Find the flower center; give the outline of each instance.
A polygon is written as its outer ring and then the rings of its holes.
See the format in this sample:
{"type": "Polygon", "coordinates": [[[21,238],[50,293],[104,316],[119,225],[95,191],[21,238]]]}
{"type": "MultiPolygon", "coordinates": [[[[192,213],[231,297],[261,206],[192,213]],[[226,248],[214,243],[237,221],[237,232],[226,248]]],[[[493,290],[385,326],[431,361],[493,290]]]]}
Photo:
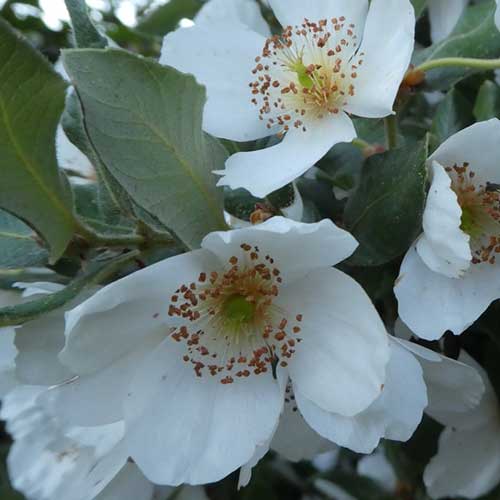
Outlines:
{"type": "Polygon", "coordinates": [[[236,325],[243,323],[250,323],[254,319],[256,311],[256,304],[250,301],[244,296],[236,294],[227,299],[223,306],[222,312],[228,319],[236,325]]]}
{"type": "Polygon", "coordinates": [[[173,341],[185,343],[186,352],[182,360],[191,364],[198,378],[207,375],[218,378],[222,384],[231,384],[237,379],[271,372],[278,362],[285,368],[295,351],[296,344],[302,340],[298,337],[302,315],[298,314],[292,319],[274,303],[282,283],[281,273],[270,256],[261,257],[259,248],[245,243],[241,245],[242,257],[231,256],[225,270],[200,273],[197,283],[183,284],[170,299],[169,316],[181,318],[182,325],[169,334],[173,341]]]}
{"type": "Polygon", "coordinates": [[[267,40],[261,55],[255,59],[256,65],[252,72],[257,78],[249,84],[253,96],[252,101],[259,109],[260,120],[267,120],[267,128],[280,127],[279,133],[284,134],[292,127],[306,131],[308,121],[322,118],[329,114],[337,115],[347,105],[349,97],[355,96],[354,82],[357,77],[357,69],[363,62],[363,54],[356,55],[357,45],[355,31],[355,25],[347,23],[344,17],[330,19],[324,19],[315,23],[306,20],[299,26],[288,26],[281,35],[274,35],[267,40]]]}
{"type": "Polygon", "coordinates": [[[496,254],[500,253],[500,187],[489,183],[483,184],[475,182],[476,175],[468,163],[463,163],[462,166],[455,165],[446,169],[452,180],[452,188],[456,194],[460,206],[462,210],[461,229],[470,236],[474,264],[485,263],[495,264],[496,254]]]}

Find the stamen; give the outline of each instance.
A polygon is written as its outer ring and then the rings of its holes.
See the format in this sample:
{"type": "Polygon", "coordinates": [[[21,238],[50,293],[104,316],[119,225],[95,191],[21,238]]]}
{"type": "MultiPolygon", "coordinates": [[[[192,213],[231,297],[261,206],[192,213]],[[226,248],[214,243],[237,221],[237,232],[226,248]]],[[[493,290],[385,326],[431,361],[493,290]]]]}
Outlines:
{"type": "Polygon", "coordinates": [[[243,255],[241,259],[232,255],[224,272],[204,272],[199,275],[198,282],[182,285],[171,298],[168,315],[184,319],[186,323],[169,334],[173,341],[186,344],[186,352],[183,356],[183,361],[192,365],[197,377],[208,375],[218,378],[223,385],[231,384],[237,379],[273,372],[277,361],[284,368],[295,352],[296,344],[301,341],[299,334],[301,330],[297,323],[302,321],[302,313],[294,317],[286,314],[273,303],[279,292],[279,288],[282,281],[280,270],[275,266],[273,257],[267,255],[262,259],[259,247],[244,243],[240,246],[243,255]]]}

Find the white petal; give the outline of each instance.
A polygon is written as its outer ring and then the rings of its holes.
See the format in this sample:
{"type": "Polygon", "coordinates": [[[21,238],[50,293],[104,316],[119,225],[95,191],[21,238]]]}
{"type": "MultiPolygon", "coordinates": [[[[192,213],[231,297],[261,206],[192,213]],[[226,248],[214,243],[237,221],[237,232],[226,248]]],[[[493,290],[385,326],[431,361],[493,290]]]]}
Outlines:
{"type": "Polygon", "coordinates": [[[167,35],[164,40],[160,62],[161,64],[171,66],[184,73],[194,74],[198,82],[207,87],[207,102],[204,109],[203,126],[205,131],[217,137],[238,141],[250,141],[270,135],[271,131],[267,129],[266,122],[259,119],[258,108],[251,102],[252,95],[248,84],[255,79],[251,72],[255,66],[255,58],[261,54],[266,38],[238,23],[219,22],[207,25],[203,24],[188,28],[182,28],[167,35]]]}
{"type": "Polygon", "coordinates": [[[476,175],[475,180],[476,184],[495,183],[500,183],[500,169],[498,165],[498,157],[500,153],[500,120],[495,118],[487,121],[477,123],[455,134],[442,144],[431,157],[429,161],[436,161],[445,167],[449,167],[458,164],[469,163],[471,171],[474,171],[476,175]]]}
{"type": "Polygon", "coordinates": [[[419,257],[413,246],[408,252],[403,261],[399,277],[396,283],[395,292],[399,305],[399,314],[401,318],[414,333],[420,337],[429,340],[438,340],[448,329],[458,336],[464,331],[486,310],[493,300],[500,298],[500,266],[496,265],[484,264],[473,265],[461,279],[450,278],[434,272],[429,269],[419,257]]]}
{"type": "Polygon", "coordinates": [[[129,386],[138,366],[149,353],[165,338],[166,334],[161,331],[143,338],[141,347],[129,354],[113,362],[107,367],[93,374],[79,376],[49,390],[40,399],[40,403],[53,415],[57,416],[60,420],[76,426],[91,426],[104,425],[123,420],[123,405],[129,390],[129,386]]]}
{"type": "Polygon", "coordinates": [[[312,224],[300,223],[281,217],[274,217],[264,223],[250,227],[232,231],[210,233],[202,242],[202,247],[212,252],[219,257],[222,263],[226,264],[232,256],[240,257],[243,253],[240,247],[244,243],[258,247],[262,255],[268,255],[274,259],[275,266],[279,269],[285,285],[289,284],[314,269],[329,267],[335,265],[344,260],[352,254],[358,245],[353,236],[326,219],[318,223],[312,224]]]}
{"type": "MultiPolygon", "coordinates": [[[[271,448],[279,453],[288,460],[295,462],[302,460],[309,460],[322,453],[332,450],[334,445],[314,431],[305,421],[295,404],[294,400],[290,400],[285,403],[285,407],[276,432],[271,443],[271,448]]],[[[288,393],[287,398],[291,397],[292,393],[288,393]]]]}
{"type": "Polygon", "coordinates": [[[446,428],[440,437],[438,454],[433,458],[425,470],[424,480],[431,498],[453,497],[458,496],[468,498],[476,498],[487,493],[498,484],[500,477],[500,426],[498,422],[494,422],[486,426],[464,430],[453,430],[453,428],[446,428]]]}
{"type": "Polygon", "coordinates": [[[368,8],[368,2],[365,0],[335,0],[337,1],[325,0],[306,1],[300,0],[270,0],[269,3],[279,21],[283,27],[292,26],[302,24],[306,18],[313,23],[324,19],[339,18],[343,16],[349,24],[353,24],[361,30],[364,25],[368,8]]]}
{"type": "Polygon", "coordinates": [[[273,433],[283,405],[283,391],[270,373],[224,385],[217,379],[206,375],[200,378],[195,376],[193,368],[182,360],[185,348],[168,338],[138,369],[137,375],[132,383],[126,405],[127,440],[132,457],[149,479],[158,484],[178,485],[182,483],[201,484],[220,480],[247,462],[253,455],[257,446],[265,442],[273,433]]]}
{"type": "Polygon", "coordinates": [[[290,313],[303,315],[300,337],[302,339],[289,363],[290,376],[293,382],[295,391],[325,410],[347,416],[352,416],[367,408],[380,394],[385,378],[385,370],[389,357],[388,340],[384,326],[366,293],[353,279],[338,270],[331,268],[311,272],[303,279],[284,289],[282,295],[277,298],[276,304],[290,313]]]}
{"type": "Polygon", "coordinates": [[[435,43],[439,42],[451,34],[469,1],[470,0],[431,0],[429,3],[429,16],[431,27],[431,37],[433,42],[435,43]]]}
{"type": "Polygon", "coordinates": [[[434,161],[432,165],[433,179],[428,195],[423,217],[423,223],[424,233],[418,241],[416,246],[419,256],[433,271],[452,278],[459,278],[471,266],[472,256],[470,245],[470,238],[461,228],[462,210],[458,202],[457,196],[451,187],[451,178],[440,164],[434,161]]]}
{"type": "Polygon", "coordinates": [[[238,481],[238,490],[247,486],[250,482],[252,477],[252,473],[253,469],[259,462],[268,452],[270,447],[271,437],[266,442],[262,444],[257,446],[253,455],[248,462],[243,465],[240,469],[238,481]]]}
{"type": "Polygon", "coordinates": [[[148,334],[167,325],[170,321],[168,315],[168,304],[172,295],[181,284],[196,281],[200,272],[209,269],[216,269],[217,262],[209,252],[199,250],[167,259],[130,275],[105,287],[66,315],[66,345],[60,356],[61,361],[76,374],[89,374],[106,367],[111,363],[127,355],[141,344],[148,334]],[[103,343],[103,332],[107,334],[103,343]]]}
{"type": "Polygon", "coordinates": [[[393,105],[402,80],[409,66],[414,47],[415,16],[413,7],[409,0],[372,0],[365,26],[365,31],[359,53],[364,53],[363,63],[356,71],[358,76],[354,82],[355,94],[350,100],[345,110],[361,117],[374,118],[387,116],[393,113],[393,105]]]}
{"type": "Polygon", "coordinates": [[[204,24],[208,25],[222,21],[228,24],[239,23],[243,24],[267,38],[271,33],[268,25],[263,17],[259,6],[255,0],[211,0],[205,3],[194,19],[196,24],[204,24]]]}
{"type": "Polygon", "coordinates": [[[154,488],[151,482],[147,480],[136,465],[131,463],[127,463],[113,480],[94,500],[151,500],[154,488]]]}
{"type": "Polygon", "coordinates": [[[495,23],[498,29],[500,30],[500,8],[498,7],[499,3],[499,0],[496,0],[497,5],[497,9],[495,15],[495,23]]]}
{"type": "Polygon", "coordinates": [[[16,359],[16,371],[18,379],[25,384],[50,386],[60,383],[72,377],[73,373],[59,361],[58,354],[63,349],[65,341],[64,330],[64,311],[55,311],[23,325],[16,329],[16,345],[19,352],[16,359]]]}
{"type": "Polygon", "coordinates": [[[396,490],[398,481],[396,474],[393,467],[386,457],[382,448],[378,448],[376,452],[371,455],[367,456],[361,458],[357,465],[357,472],[362,476],[368,477],[375,481],[388,492],[393,492],[396,490]]]}
{"type": "Polygon", "coordinates": [[[297,403],[307,422],[320,434],[339,445],[360,453],[371,453],[379,443],[381,438],[405,441],[409,439],[421,421],[423,411],[427,404],[426,389],[423,379],[421,367],[412,355],[396,343],[391,342],[391,357],[387,367],[387,374],[384,388],[379,398],[367,409],[352,417],[345,417],[332,413],[325,412],[313,403],[296,391],[297,403]]]}
{"type": "Polygon", "coordinates": [[[338,116],[329,115],[321,120],[317,120],[308,124],[306,131],[291,128],[280,143],[274,146],[257,151],[236,153],[227,160],[225,170],[215,172],[224,176],[218,182],[218,186],[228,186],[232,189],[245,188],[257,197],[262,198],[293,181],[303,174],[318,161],[336,144],[342,142],[351,142],[357,135],[350,117],[341,112],[338,116]]]}

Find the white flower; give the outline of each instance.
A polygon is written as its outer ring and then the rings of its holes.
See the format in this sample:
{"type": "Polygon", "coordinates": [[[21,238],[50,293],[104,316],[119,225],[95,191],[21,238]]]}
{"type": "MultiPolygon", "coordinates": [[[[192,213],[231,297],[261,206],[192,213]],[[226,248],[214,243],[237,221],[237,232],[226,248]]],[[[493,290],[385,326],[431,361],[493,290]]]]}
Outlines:
{"type": "Polygon", "coordinates": [[[495,15],[495,23],[498,29],[500,30],[500,0],[496,0],[497,5],[497,9],[495,15]]]}
{"type": "Polygon", "coordinates": [[[361,458],[357,465],[357,471],[360,476],[368,477],[374,481],[387,492],[395,493],[398,481],[393,467],[385,456],[384,450],[380,447],[371,455],[361,458]]]}
{"type": "Polygon", "coordinates": [[[449,330],[458,335],[471,325],[487,308],[491,302],[500,297],[500,260],[496,257],[500,249],[500,166],[498,159],[500,152],[500,120],[494,119],[489,121],[478,123],[452,136],[431,156],[428,163],[433,177],[424,213],[423,226],[424,232],[406,255],[395,288],[401,319],[420,337],[432,340],[440,338],[445,331],[449,330]]]}
{"type": "Polygon", "coordinates": [[[462,14],[469,2],[469,0],[429,0],[429,16],[431,27],[431,38],[434,43],[439,42],[449,36],[455,27],[462,14]]]}
{"type": "Polygon", "coordinates": [[[337,143],[351,141],[357,135],[349,114],[371,118],[385,117],[391,114],[397,91],[409,64],[414,45],[415,11],[408,0],[373,0],[368,10],[368,0],[320,0],[305,2],[298,0],[270,0],[270,5],[283,27],[283,34],[271,37],[253,0],[211,0],[205,7],[209,12],[200,16],[195,27],[179,29],[165,37],[160,62],[194,75],[207,89],[208,99],[205,107],[203,125],[205,130],[215,136],[236,141],[249,141],[277,134],[284,139],[277,145],[257,151],[236,154],[229,158],[219,183],[234,188],[244,187],[257,197],[262,197],[294,180],[312,166],[337,143]]]}
{"type": "Polygon", "coordinates": [[[484,370],[468,356],[461,358],[480,372],[487,387],[479,406],[465,413],[457,414],[443,412],[438,419],[446,427],[440,437],[438,453],[431,461],[425,470],[424,479],[429,495],[433,498],[454,497],[477,498],[487,493],[500,482],[500,419],[499,402],[484,370]]]}
{"type": "Polygon", "coordinates": [[[332,266],[348,257],[358,245],[352,236],[325,220],[317,224],[301,224],[277,216],[259,226],[207,235],[201,249],[166,260],[109,285],[67,315],[67,344],[59,357],[79,378],[52,391],[53,412],[78,425],[105,425],[125,418],[128,452],[149,479],[158,484],[201,484],[219,480],[249,461],[259,447],[265,445],[273,435],[283,408],[287,380],[291,378],[295,395],[322,411],[351,416],[365,409],[381,393],[389,353],[386,331],[370,300],[358,284],[332,266]]]}
{"type": "Polygon", "coordinates": [[[382,438],[406,442],[413,434],[420,422],[424,411],[430,416],[438,419],[445,415],[455,414],[461,415],[478,405],[484,390],[481,376],[472,367],[405,340],[390,337],[391,356],[387,368],[386,379],[382,393],[367,409],[356,415],[347,417],[321,410],[315,404],[288,388],[285,409],[275,435],[256,454],[242,470],[240,477],[240,485],[246,485],[250,479],[251,468],[262,458],[270,447],[292,460],[310,459],[317,454],[328,449],[325,439],[359,453],[371,453],[378,445],[382,438]]]}

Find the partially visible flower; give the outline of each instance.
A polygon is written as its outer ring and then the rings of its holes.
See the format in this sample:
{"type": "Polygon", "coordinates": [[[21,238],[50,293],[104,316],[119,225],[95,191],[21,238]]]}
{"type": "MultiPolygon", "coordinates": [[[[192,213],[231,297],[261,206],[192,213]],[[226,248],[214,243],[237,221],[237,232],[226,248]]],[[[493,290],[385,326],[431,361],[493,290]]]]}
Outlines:
{"type": "MultiPolygon", "coordinates": [[[[167,500],[173,492],[173,488],[157,487],[147,480],[136,465],[128,461],[128,455],[123,442],[124,428],[123,422],[97,427],[65,427],[55,416],[51,415],[36,402],[48,388],[39,386],[19,386],[5,397],[0,417],[7,422],[7,429],[14,439],[7,461],[10,478],[13,486],[29,500],[167,500]]],[[[177,494],[176,499],[193,500],[207,500],[203,489],[187,487],[177,494]]]]}
{"type": "MultiPolygon", "coordinates": [[[[17,382],[15,374],[15,358],[17,354],[17,351],[14,345],[15,330],[11,327],[0,328],[0,399],[8,392],[17,385],[17,382]]],[[[0,308],[11,306],[19,302],[19,299],[16,294],[10,291],[0,290],[0,308]]]]}
{"type": "Polygon", "coordinates": [[[204,109],[203,125],[205,130],[215,136],[236,141],[249,141],[277,134],[284,139],[277,145],[253,152],[237,153],[229,158],[219,183],[234,188],[244,187],[257,197],[263,197],[294,180],[312,166],[337,143],[350,141],[357,136],[349,114],[371,118],[385,117],[393,113],[394,100],[409,64],[413,49],[415,19],[413,7],[408,0],[373,0],[368,8],[368,0],[318,0],[314,2],[295,0],[271,0],[269,4],[283,27],[282,35],[270,35],[254,0],[212,0],[205,5],[194,27],[180,29],[165,37],[160,62],[186,73],[192,73],[207,89],[208,99],[204,109]]]}
{"type": "Polygon", "coordinates": [[[396,474],[392,465],[386,457],[383,448],[380,447],[372,454],[361,458],[357,465],[357,471],[360,476],[368,477],[377,483],[381,488],[390,493],[394,493],[396,490],[398,482],[396,474]]]}
{"type": "Polygon", "coordinates": [[[202,249],[165,260],[107,286],[67,315],[66,345],[59,358],[78,378],[50,392],[54,413],[78,425],[102,425],[126,419],[125,437],[130,455],[151,481],[161,484],[200,484],[219,480],[249,461],[274,435],[283,407],[287,382],[291,379],[299,408],[304,404],[313,405],[320,412],[352,416],[364,410],[379,395],[385,380],[385,370],[389,354],[387,336],[383,324],[365,292],[353,279],[331,267],[351,255],[357,245],[353,237],[326,220],[316,224],[301,224],[277,216],[259,226],[226,232],[212,233],[203,240],[202,249]]]}
{"type": "Polygon", "coordinates": [[[500,252],[500,165],[497,160],[500,153],[500,120],[495,119],[473,125],[451,137],[429,158],[428,165],[432,175],[432,182],[425,208],[423,222],[423,233],[405,256],[395,288],[401,318],[416,335],[429,340],[439,339],[448,329],[458,335],[471,325],[487,308],[491,302],[500,297],[500,261],[497,257],[500,252]]]}
{"type": "Polygon", "coordinates": [[[469,2],[469,0],[430,0],[428,4],[429,8],[429,16],[431,27],[431,37],[433,42],[435,43],[439,42],[449,36],[455,27],[462,14],[469,2]]]}
{"type": "Polygon", "coordinates": [[[429,495],[433,498],[453,497],[476,498],[486,494],[500,482],[500,408],[498,399],[486,373],[471,357],[465,355],[461,359],[481,373],[486,386],[486,390],[479,406],[467,412],[458,414],[454,413],[442,412],[438,419],[442,424],[446,426],[440,437],[438,453],[433,458],[425,470],[424,479],[429,495]]]}

